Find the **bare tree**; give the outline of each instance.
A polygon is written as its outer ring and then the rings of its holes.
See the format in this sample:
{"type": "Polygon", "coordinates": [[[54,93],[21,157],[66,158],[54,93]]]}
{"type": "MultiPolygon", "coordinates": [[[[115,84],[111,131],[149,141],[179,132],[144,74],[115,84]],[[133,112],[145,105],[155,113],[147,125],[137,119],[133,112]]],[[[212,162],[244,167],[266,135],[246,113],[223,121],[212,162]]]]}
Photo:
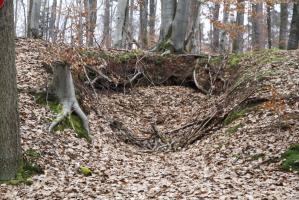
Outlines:
{"type": "Polygon", "coordinates": [[[259,50],[264,49],[265,44],[264,41],[263,22],[263,3],[256,3],[252,4],[253,15],[252,20],[253,31],[252,40],[253,38],[253,43],[252,45],[254,50],[259,50]]]}
{"type": "Polygon", "coordinates": [[[148,33],[147,29],[148,23],[148,0],[143,0],[142,2],[141,0],[139,7],[140,5],[140,20],[139,35],[139,39],[140,47],[143,48],[147,48],[148,44],[148,33]]]}
{"type": "Polygon", "coordinates": [[[220,5],[219,3],[215,3],[213,11],[213,25],[212,42],[212,49],[214,52],[218,52],[219,50],[219,37],[220,31],[218,27],[217,28],[217,23],[219,19],[220,5]]]}
{"type": "Polygon", "coordinates": [[[86,25],[86,41],[88,46],[93,46],[94,41],[94,37],[97,20],[97,0],[84,0],[85,12],[87,14],[86,25]]]}
{"type": "Polygon", "coordinates": [[[15,178],[17,172],[21,163],[21,153],[19,129],[19,121],[18,106],[17,102],[18,98],[17,91],[16,75],[15,56],[15,45],[14,22],[13,1],[6,1],[4,7],[0,11],[0,25],[1,29],[0,34],[0,82],[1,87],[0,104],[0,125],[1,129],[0,134],[0,180],[6,180],[15,178]]]}
{"type": "Polygon", "coordinates": [[[288,45],[287,49],[291,50],[298,49],[298,44],[299,38],[298,33],[299,35],[299,3],[294,3],[293,8],[293,14],[291,24],[290,32],[289,36],[288,45]]]}
{"type": "Polygon", "coordinates": [[[111,46],[111,39],[110,22],[110,16],[111,18],[110,9],[111,5],[110,4],[110,0],[105,0],[105,4],[104,17],[104,26],[103,37],[104,43],[106,48],[110,48],[111,46]]]}
{"type": "Polygon", "coordinates": [[[280,23],[279,40],[279,48],[282,49],[286,49],[287,47],[287,42],[288,24],[288,3],[281,3],[280,6],[281,10],[280,15],[280,23]]]}
{"type": "Polygon", "coordinates": [[[157,0],[150,0],[149,7],[149,38],[150,44],[151,46],[154,42],[156,37],[155,29],[156,21],[156,14],[157,4],[157,0]]]}
{"type": "Polygon", "coordinates": [[[267,3],[267,28],[268,44],[268,48],[271,49],[272,47],[272,24],[271,20],[272,6],[270,3],[267,3]]]}
{"type": "Polygon", "coordinates": [[[41,36],[40,29],[40,14],[41,4],[41,0],[30,0],[29,4],[28,17],[28,21],[27,36],[30,37],[37,38],[41,36]]]}
{"type": "Polygon", "coordinates": [[[244,20],[245,4],[245,0],[238,0],[237,5],[237,10],[236,25],[239,27],[238,32],[237,30],[237,35],[233,42],[233,52],[243,52],[244,44],[244,35],[242,29],[240,29],[240,27],[244,26],[244,20]]]}
{"type": "Polygon", "coordinates": [[[51,10],[51,15],[49,25],[49,33],[50,37],[52,40],[52,42],[55,42],[56,40],[56,32],[55,28],[56,30],[55,25],[56,20],[57,8],[57,0],[53,0],[53,2],[51,10]]]}
{"type": "Polygon", "coordinates": [[[113,40],[113,47],[118,48],[124,48],[125,45],[124,42],[126,34],[125,31],[125,26],[127,19],[126,20],[127,15],[128,5],[128,0],[118,0],[117,11],[117,15],[115,31],[113,35],[112,42],[113,40]]]}

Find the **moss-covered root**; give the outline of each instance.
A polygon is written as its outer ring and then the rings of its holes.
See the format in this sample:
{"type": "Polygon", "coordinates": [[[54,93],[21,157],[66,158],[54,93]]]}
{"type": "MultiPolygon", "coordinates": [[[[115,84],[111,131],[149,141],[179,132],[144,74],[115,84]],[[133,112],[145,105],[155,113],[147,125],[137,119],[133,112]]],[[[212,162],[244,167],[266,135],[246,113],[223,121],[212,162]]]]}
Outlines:
{"type": "Polygon", "coordinates": [[[298,174],[299,176],[299,144],[294,144],[296,145],[292,145],[286,152],[282,154],[281,159],[282,157],[282,166],[281,166],[283,170],[293,172],[298,174]]]}

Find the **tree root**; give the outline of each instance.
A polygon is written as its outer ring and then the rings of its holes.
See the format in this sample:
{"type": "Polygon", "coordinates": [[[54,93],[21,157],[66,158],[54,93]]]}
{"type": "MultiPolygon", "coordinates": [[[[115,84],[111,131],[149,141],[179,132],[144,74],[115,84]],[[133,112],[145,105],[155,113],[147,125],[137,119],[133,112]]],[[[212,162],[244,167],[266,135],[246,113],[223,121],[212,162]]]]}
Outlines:
{"type": "Polygon", "coordinates": [[[51,132],[53,132],[54,128],[60,123],[67,117],[71,115],[73,111],[74,111],[81,120],[84,128],[87,132],[90,135],[88,119],[84,112],[82,110],[77,101],[74,102],[64,102],[62,103],[63,109],[62,113],[58,115],[56,119],[53,121],[49,127],[48,131],[51,132]]]}

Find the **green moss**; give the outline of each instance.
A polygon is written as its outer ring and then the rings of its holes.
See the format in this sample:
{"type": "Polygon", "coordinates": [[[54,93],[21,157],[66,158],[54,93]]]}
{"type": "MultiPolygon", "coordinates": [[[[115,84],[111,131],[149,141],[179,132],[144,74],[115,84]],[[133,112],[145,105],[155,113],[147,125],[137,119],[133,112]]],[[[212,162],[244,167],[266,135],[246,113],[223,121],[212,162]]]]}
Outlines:
{"type": "Polygon", "coordinates": [[[281,166],[283,170],[288,171],[294,172],[298,174],[299,174],[299,144],[294,144],[296,145],[292,145],[286,152],[282,154],[281,159],[282,157],[282,164],[281,166]]]}
{"type": "Polygon", "coordinates": [[[249,110],[245,108],[243,109],[234,111],[229,114],[224,121],[224,125],[228,125],[232,123],[234,121],[240,118],[245,116],[248,111],[249,110]]]}
{"type": "Polygon", "coordinates": [[[229,54],[228,61],[228,66],[231,68],[235,68],[239,66],[243,56],[245,55],[243,54],[231,54],[230,56],[229,54]]]}
{"type": "Polygon", "coordinates": [[[26,156],[32,159],[37,159],[41,157],[41,154],[37,151],[33,149],[29,149],[23,154],[26,156]]]}
{"type": "Polygon", "coordinates": [[[258,103],[252,103],[248,105],[244,106],[246,107],[240,108],[238,109],[229,113],[227,117],[226,117],[224,121],[224,125],[228,125],[232,123],[234,121],[245,116],[246,116],[246,114],[256,109],[257,109],[258,105],[260,105],[259,101],[258,103]]]}
{"type": "Polygon", "coordinates": [[[89,142],[91,142],[91,138],[90,138],[88,133],[85,129],[80,118],[76,115],[75,114],[71,114],[70,116],[66,118],[58,125],[54,128],[54,131],[62,131],[66,129],[73,129],[76,133],[79,138],[84,138],[89,142]]]}
{"type": "MultiPolygon", "coordinates": [[[[33,182],[31,178],[31,177],[35,175],[41,174],[43,173],[43,169],[37,164],[35,163],[34,159],[27,159],[26,156],[25,157],[22,162],[15,178],[15,179],[10,180],[6,181],[0,181],[0,184],[3,183],[11,185],[20,185],[22,184],[31,185],[33,182]]],[[[24,153],[26,154],[26,152],[24,153]]]]}
{"type": "Polygon", "coordinates": [[[234,126],[227,129],[226,132],[227,134],[231,135],[237,132],[238,130],[242,125],[240,124],[238,124],[234,126]]]}
{"type": "Polygon", "coordinates": [[[85,166],[80,166],[79,168],[79,172],[83,174],[85,176],[91,176],[92,174],[92,170],[89,168],[85,166]]]}
{"type": "MultiPolygon", "coordinates": [[[[70,116],[66,118],[54,128],[54,131],[62,131],[66,129],[73,129],[76,133],[79,138],[85,138],[89,143],[92,139],[90,138],[88,133],[85,129],[81,120],[77,115],[73,114],[70,115],[70,116]]],[[[58,99],[52,96],[51,97],[50,99],[49,97],[47,102],[46,98],[46,94],[44,93],[37,93],[39,94],[35,94],[36,103],[44,106],[48,106],[50,110],[56,114],[60,114],[63,110],[63,106],[59,103],[58,99]]]]}
{"type": "Polygon", "coordinates": [[[121,53],[117,55],[113,55],[115,56],[113,58],[115,62],[120,63],[125,63],[131,60],[133,60],[143,55],[143,52],[140,50],[132,50],[132,51],[121,53]]]}

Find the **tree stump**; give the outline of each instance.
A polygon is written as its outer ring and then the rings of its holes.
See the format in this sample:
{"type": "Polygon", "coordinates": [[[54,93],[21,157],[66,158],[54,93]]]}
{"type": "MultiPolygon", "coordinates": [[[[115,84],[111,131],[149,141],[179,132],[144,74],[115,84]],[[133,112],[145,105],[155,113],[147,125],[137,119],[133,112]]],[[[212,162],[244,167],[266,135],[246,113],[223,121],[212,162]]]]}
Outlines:
{"type": "Polygon", "coordinates": [[[75,89],[71,72],[69,64],[64,62],[58,61],[57,61],[52,64],[53,68],[53,74],[54,76],[52,84],[52,88],[53,92],[59,100],[60,104],[63,106],[63,110],[51,124],[49,128],[49,132],[52,132],[53,130],[57,125],[74,111],[78,116],[81,120],[84,128],[87,132],[89,135],[89,128],[88,119],[86,115],[81,108],[76,98],[75,91],[75,89]]]}

